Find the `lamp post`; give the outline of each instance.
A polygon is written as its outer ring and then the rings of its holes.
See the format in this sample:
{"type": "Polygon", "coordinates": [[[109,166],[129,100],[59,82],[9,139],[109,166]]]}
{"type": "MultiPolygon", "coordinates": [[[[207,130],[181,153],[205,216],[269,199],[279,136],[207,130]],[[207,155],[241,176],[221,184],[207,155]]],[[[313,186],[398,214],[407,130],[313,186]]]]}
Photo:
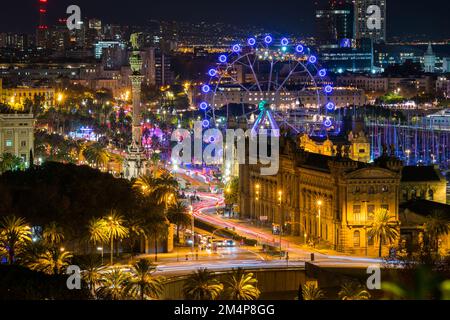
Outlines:
{"type": "Polygon", "coordinates": [[[101,247],[97,247],[97,250],[101,252],[101,260],[103,266],[104,263],[104,250],[103,246],[101,247]]]}
{"type": "Polygon", "coordinates": [[[278,198],[280,209],[280,218],[279,235],[279,239],[280,259],[282,258],[282,192],[281,189],[278,193],[279,197],[278,198]]]}
{"type": "Polygon", "coordinates": [[[319,244],[322,236],[321,219],[321,208],[323,203],[322,200],[318,200],[317,202],[318,210],[318,228],[319,242],[319,244]]]}
{"type": "MultiPolygon", "coordinates": [[[[258,207],[259,207],[259,203],[260,191],[260,185],[258,184],[257,183],[255,187],[256,189],[256,195],[255,199],[256,201],[255,205],[258,207]]],[[[257,221],[256,206],[255,208],[255,218],[257,221]]],[[[259,213],[259,210],[258,211],[259,213]]]]}
{"type": "Polygon", "coordinates": [[[191,239],[192,237],[192,241],[191,248],[193,253],[194,251],[194,246],[195,240],[194,231],[195,225],[194,212],[193,207],[191,204],[189,208],[190,209],[191,219],[191,224],[192,222],[191,228],[192,232],[191,239]]]}

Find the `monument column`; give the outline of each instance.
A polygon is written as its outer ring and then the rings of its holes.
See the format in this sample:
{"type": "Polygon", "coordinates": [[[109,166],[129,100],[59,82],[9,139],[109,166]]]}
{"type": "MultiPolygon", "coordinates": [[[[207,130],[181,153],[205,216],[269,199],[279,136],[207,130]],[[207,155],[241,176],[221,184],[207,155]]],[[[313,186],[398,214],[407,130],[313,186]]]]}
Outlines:
{"type": "Polygon", "coordinates": [[[139,48],[138,39],[139,34],[131,34],[131,42],[133,50],[130,59],[130,63],[132,74],[130,78],[132,86],[132,139],[131,145],[128,148],[128,152],[125,160],[124,173],[125,178],[130,179],[137,178],[145,173],[147,165],[147,161],[142,144],[141,117],[141,88],[144,77],[141,73],[142,61],[139,48]]]}

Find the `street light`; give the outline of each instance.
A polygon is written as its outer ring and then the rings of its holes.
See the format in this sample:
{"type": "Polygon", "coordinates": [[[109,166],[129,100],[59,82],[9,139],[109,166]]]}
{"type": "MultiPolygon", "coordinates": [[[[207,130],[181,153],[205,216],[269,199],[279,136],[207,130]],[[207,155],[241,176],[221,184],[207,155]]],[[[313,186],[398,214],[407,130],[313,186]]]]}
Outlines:
{"type": "Polygon", "coordinates": [[[195,243],[194,230],[195,226],[194,213],[193,207],[194,206],[190,205],[189,210],[190,210],[191,218],[192,227],[191,225],[192,231],[191,239],[192,237],[192,242],[191,246],[192,248],[192,252],[194,252],[194,241],[195,243]]]}
{"type": "Polygon", "coordinates": [[[318,200],[317,202],[318,210],[318,224],[319,244],[321,239],[322,235],[321,220],[321,207],[323,203],[322,200],[318,200]]]}
{"type": "Polygon", "coordinates": [[[280,260],[282,257],[282,194],[283,194],[281,190],[278,193],[279,197],[278,197],[280,209],[280,219],[279,234],[280,244],[279,242],[280,250],[280,260]]]}
{"type": "Polygon", "coordinates": [[[103,246],[101,247],[97,247],[97,250],[101,252],[101,256],[102,266],[104,263],[104,250],[103,246]]]}

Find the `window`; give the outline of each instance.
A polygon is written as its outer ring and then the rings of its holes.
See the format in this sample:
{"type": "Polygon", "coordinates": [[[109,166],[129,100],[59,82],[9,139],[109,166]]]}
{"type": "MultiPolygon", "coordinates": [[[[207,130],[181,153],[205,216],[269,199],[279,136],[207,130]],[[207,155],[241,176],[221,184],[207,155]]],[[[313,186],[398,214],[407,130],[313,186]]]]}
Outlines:
{"type": "Polygon", "coordinates": [[[428,192],[429,200],[434,200],[434,192],[431,188],[428,192]]]}
{"type": "Polygon", "coordinates": [[[375,191],[374,187],[369,187],[368,192],[368,194],[374,194],[375,192],[375,191]]]}
{"type": "Polygon", "coordinates": [[[355,222],[359,222],[361,219],[361,205],[353,205],[353,210],[354,220],[355,222]]]}
{"type": "Polygon", "coordinates": [[[359,153],[365,153],[365,149],[359,149],[359,153]]]}
{"type": "Polygon", "coordinates": [[[26,141],[21,141],[21,147],[26,147],[27,144],[26,141]]]}
{"type": "Polygon", "coordinates": [[[368,246],[374,246],[374,240],[373,236],[368,236],[368,246]]]}
{"type": "Polygon", "coordinates": [[[371,221],[373,221],[375,212],[375,205],[367,205],[367,219],[371,221]]]}
{"type": "Polygon", "coordinates": [[[360,231],[356,230],[358,231],[354,231],[353,238],[353,246],[356,248],[360,247],[360,231]]]}
{"type": "Polygon", "coordinates": [[[382,204],[381,207],[381,209],[388,211],[389,211],[389,205],[387,204],[382,204]]]}
{"type": "Polygon", "coordinates": [[[383,186],[382,188],[382,192],[388,192],[389,190],[390,189],[386,186],[383,186]]]}
{"type": "Polygon", "coordinates": [[[7,148],[8,147],[12,147],[13,145],[13,141],[11,140],[6,140],[5,144],[7,148]]]}

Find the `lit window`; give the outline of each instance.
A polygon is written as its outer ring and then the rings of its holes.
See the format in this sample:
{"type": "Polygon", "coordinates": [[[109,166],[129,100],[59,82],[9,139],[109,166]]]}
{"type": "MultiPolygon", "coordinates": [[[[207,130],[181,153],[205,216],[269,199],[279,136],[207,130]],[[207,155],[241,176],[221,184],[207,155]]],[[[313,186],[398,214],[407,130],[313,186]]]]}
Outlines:
{"type": "Polygon", "coordinates": [[[13,145],[13,144],[12,140],[6,140],[6,147],[12,147],[13,145]]]}

